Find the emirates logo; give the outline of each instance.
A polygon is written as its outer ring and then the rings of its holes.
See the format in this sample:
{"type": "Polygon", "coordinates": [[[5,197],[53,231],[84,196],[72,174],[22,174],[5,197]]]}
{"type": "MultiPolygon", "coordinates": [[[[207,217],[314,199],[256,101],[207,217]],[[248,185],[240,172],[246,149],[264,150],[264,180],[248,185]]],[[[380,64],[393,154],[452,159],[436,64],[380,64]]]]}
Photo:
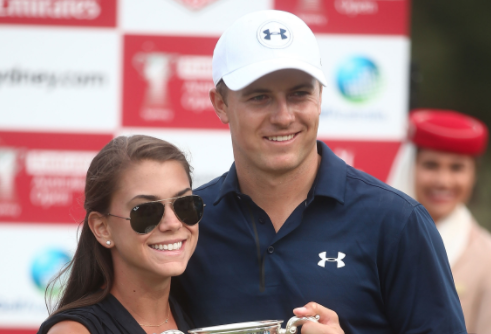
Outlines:
{"type": "Polygon", "coordinates": [[[218,1],[216,0],[174,0],[176,1],[187,7],[189,9],[197,11],[202,9],[212,3],[218,1]]]}
{"type": "Polygon", "coordinates": [[[20,1],[16,0],[0,0],[0,18],[34,18],[59,19],[93,20],[99,18],[101,11],[101,5],[98,0],[45,0],[41,1],[35,0],[24,0],[20,1]]]}

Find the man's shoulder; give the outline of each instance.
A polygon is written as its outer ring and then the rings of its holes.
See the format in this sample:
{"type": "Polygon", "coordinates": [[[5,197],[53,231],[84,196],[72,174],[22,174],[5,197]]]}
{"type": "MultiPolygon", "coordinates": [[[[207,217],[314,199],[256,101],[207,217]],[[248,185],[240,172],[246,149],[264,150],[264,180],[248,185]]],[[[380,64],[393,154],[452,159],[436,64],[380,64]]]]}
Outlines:
{"type": "Polygon", "coordinates": [[[225,179],[229,172],[225,172],[225,173],[200,186],[193,190],[193,193],[202,197],[217,196],[225,179]]]}
{"type": "MultiPolygon", "coordinates": [[[[420,205],[417,201],[401,191],[400,191],[381,181],[368,173],[358,170],[350,166],[347,166],[347,172],[346,176],[347,180],[347,192],[355,193],[360,196],[370,195],[375,196],[375,198],[379,198],[389,199],[393,202],[395,201],[401,204],[407,205],[409,207],[415,207],[420,205]]],[[[368,200],[374,200],[371,196],[368,200]]]]}
{"type": "Polygon", "coordinates": [[[384,217],[383,222],[391,222],[391,224],[399,225],[403,222],[407,222],[414,213],[418,216],[422,215],[425,216],[424,220],[431,220],[422,205],[408,195],[392,187],[372,176],[364,172],[347,165],[345,197],[345,207],[351,210],[357,208],[356,212],[362,211],[364,216],[384,217]]]}

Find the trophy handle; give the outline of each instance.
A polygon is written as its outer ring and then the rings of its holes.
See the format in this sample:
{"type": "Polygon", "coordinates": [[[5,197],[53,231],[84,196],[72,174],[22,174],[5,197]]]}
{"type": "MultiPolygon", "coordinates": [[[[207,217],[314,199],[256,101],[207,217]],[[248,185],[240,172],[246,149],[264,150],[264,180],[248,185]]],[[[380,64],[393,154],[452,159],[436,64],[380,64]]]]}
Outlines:
{"type": "MultiPolygon", "coordinates": [[[[147,54],[141,52],[139,53],[138,53],[133,56],[132,63],[134,67],[140,75],[143,75],[144,71],[144,68],[147,54]]],[[[167,334],[171,334],[173,333],[169,333],[167,334]]]]}
{"type": "Polygon", "coordinates": [[[280,334],[295,334],[297,331],[297,326],[301,325],[308,321],[317,322],[321,316],[317,315],[313,317],[304,317],[300,318],[295,316],[291,318],[290,319],[287,324],[285,329],[280,329],[280,334]]]}

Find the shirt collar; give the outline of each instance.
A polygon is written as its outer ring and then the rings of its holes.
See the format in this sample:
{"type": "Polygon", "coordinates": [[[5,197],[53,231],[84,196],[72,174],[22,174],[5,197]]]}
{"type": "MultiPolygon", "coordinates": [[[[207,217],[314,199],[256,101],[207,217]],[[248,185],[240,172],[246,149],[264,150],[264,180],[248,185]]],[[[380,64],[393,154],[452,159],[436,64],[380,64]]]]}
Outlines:
{"type": "Polygon", "coordinates": [[[213,204],[215,205],[219,203],[222,198],[229,193],[240,194],[240,190],[237,175],[235,164],[235,162],[234,162],[231,167],[224,180],[220,188],[220,191],[218,195],[213,204]]]}
{"type": "Polygon", "coordinates": [[[317,141],[318,152],[321,156],[321,162],[312,189],[314,196],[323,196],[332,198],[343,204],[344,200],[346,182],[347,167],[345,162],[333,153],[331,149],[322,141],[317,141]]]}
{"type": "MultiPolygon", "coordinates": [[[[336,156],[328,146],[321,141],[317,141],[317,148],[318,152],[321,156],[321,162],[311,191],[314,196],[323,196],[332,198],[343,204],[344,202],[344,197],[346,181],[346,164],[343,160],[336,156]]],[[[223,197],[229,193],[240,194],[240,192],[235,164],[234,161],[222,184],[218,195],[214,202],[214,205],[218,204],[223,197]]]]}

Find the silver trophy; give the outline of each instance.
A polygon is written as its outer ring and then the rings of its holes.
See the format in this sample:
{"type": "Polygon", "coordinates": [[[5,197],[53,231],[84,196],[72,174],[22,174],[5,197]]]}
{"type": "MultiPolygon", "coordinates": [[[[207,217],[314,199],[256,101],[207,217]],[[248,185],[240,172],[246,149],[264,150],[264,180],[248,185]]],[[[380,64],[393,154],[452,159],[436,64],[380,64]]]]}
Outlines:
{"type": "MultiPolygon", "coordinates": [[[[294,316],[288,321],[285,329],[281,328],[282,320],[269,320],[237,323],[194,329],[187,331],[191,334],[295,334],[297,331],[297,327],[308,321],[318,322],[319,318],[319,314],[314,317],[305,317],[301,318],[294,316]]],[[[184,334],[183,332],[176,330],[170,330],[160,333],[162,334],[184,334]]]]}

